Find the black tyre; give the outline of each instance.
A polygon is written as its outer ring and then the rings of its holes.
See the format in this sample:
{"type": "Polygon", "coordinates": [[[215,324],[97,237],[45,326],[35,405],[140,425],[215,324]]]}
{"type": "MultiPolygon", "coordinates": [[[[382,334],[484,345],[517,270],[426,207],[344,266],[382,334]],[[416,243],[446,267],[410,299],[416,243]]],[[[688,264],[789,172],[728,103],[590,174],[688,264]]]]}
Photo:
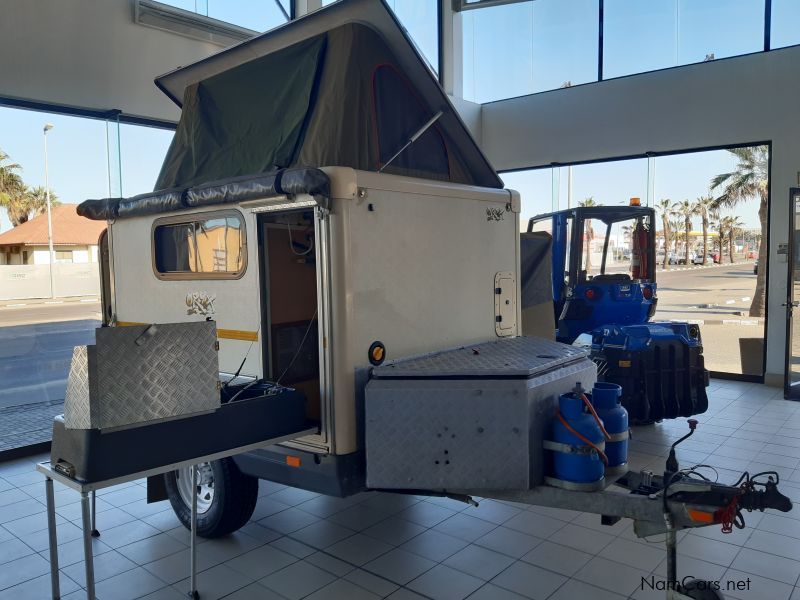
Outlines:
{"type": "MultiPolygon", "coordinates": [[[[197,532],[200,537],[209,538],[216,538],[232,533],[246,524],[252,515],[256,505],[258,494],[258,479],[241,473],[233,461],[229,457],[224,459],[198,465],[197,488],[193,491],[197,496],[197,532]]],[[[193,492],[191,482],[191,468],[188,467],[165,474],[165,483],[169,499],[176,516],[188,530],[191,525],[191,496],[193,492]]]]}

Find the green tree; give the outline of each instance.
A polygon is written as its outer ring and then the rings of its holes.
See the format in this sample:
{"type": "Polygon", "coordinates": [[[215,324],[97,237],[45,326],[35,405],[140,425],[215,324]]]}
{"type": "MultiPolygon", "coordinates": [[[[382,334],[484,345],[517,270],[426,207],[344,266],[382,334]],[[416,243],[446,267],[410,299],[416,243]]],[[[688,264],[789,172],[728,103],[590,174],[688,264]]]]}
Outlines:
{"type": "Polygon", "coordinates": [[[718,261],[722,264],[723,256],[723,249],[724,237],[720,214],[718,208],[712,208],[709,212],[710,221],[709,226],[717,230],[716,240],[718,247],[718,261]]]}
{"type": "MultiPolygon", "coordinates": [[[[6,209],[11,224],[15,227],[27,221],[32,217],[47,212],[47,198],[46,189],[42,186],[30,188],[25,184],[20,174],[21,166],[16,163],[12,163],[8,154],[0,150],[0,206],[6,209]]],[[[51,207],[60,204],[56,195],[51,189],[50,194],[51,207]]]]}
{"type": "MultiPolygon", "coordinates": [[[[47,189],[43,186],[38,186],[27,190],[27,207],[34,216],[46,213],[47,209],[47,189]]],[[[60,203],[56,194],[53,190],[50,190],[50,199],[51,207],[58,206],[60,203]]]]}
{"type": "Polygon", "coordinates": [[[729,219],[727,223],[728,227],[729,249],[730,261],[733,265],[734,261],[735,237],[742,229],[744,224],[739,217],[735,215],[727,218],[729,219]]]}
{"type": "Polygon", "coordinates": [[[690,265],[690,260],[689,256],[690,252],[689,240],[692,224],[692,217],[695,213],[693,204],[686,200],[677,202],[673,205],[673,213],[675,216],[683,218],[683,222],[685,235],[685,264],[690,265]]]}
{"type": "MultiPolygon", "coordinates": [[[[734,261],[733,255],[732,240],[730,236],[728,235],[731,230],[733,219],[731,216],[725,216],[720,219],[719,224],[719,234],[723,244],[728,243],[728,251],[729,261],[732,265],[734,261]]],[[[721,252],[722,250],[722,244],[721,246],[721,252]]]]}
{"type": "Polygon", "coordinates": [[[664,269],[668,269],[669,264],[668,257],[668,250],[670,238],[670,224],[669,217],[671,216],[672,208],[672,201],[669,199],[661,199],[656,204],[656,208],[661,212],[662,226],[662,230],[664,246],[664,255],[662,267],[664,269]]]}
{"type": "Polygon", "coordinates": [[[11,162],[10,156],[6,153],[0,150],[0,206],[6,209],[9,219],[14,227],[27,220],[26,202],[25,198],[26,192],[26,187],[20,174],[22,169],[19,164],[11,162]]]}
{"type": "Polygon", "coordinates": [[[766,281],[766,273],[765,262],[767,258],[766,235],[767,230],[768,176],[769,150],[767,146],[750,146],[752,147],[736,148],[727,150],[738,160],[734,171],[717,175],[711,180],[711,189],[721,191],[720,195],[715,200],[715,206],[733,208],[741,203],[751,199],[760,200],[758,212],[761,230],[759,249],[759,263],[757,271],[756,286],[749,312],[752,317],[763,317],[765,313],[766,281]]]}
{"type": "Polygon", "coordinates": [[[680,239],[681,233],[680,234],[681,225],[680,221],[676,220],[669,220],[669,229],[671,233],[671,238],[674,248],[673,253],[677,262],[678,247],[678,243],[680,239]]]}
{"type": "Polygon", "coordinates": [[[695,214],[701,217],[703,238],[703,249],[702,264],[705,265],[707,261],[707,257],[709,253],[708,241],[709,217],[714,205],[714,199],[710,196],[702,196],[697,198],[693,205],[693,209],[695,214]]]}

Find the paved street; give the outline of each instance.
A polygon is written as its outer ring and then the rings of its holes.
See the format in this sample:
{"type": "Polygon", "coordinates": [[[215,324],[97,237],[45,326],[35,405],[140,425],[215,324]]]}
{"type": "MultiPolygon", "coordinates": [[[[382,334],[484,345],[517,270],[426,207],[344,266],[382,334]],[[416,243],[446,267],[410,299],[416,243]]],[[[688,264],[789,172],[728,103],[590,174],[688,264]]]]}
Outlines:
{"type": "Polygon", "coordinates": [[[715,320],[730,319],[749,320],[748,313],[756,283],[756,277],[753,273],[753,261],[744,263],[690,267],[673,267],[667,271],[658,270],[657,277],[659,302],[658,307],[658,317],[667,319],[700,319],[715,320]]]}
{"type": "Polygon", "coordinates": [[[691,268],[674,266],[668,271],[657,271],[659,304],[655,319],[690,320],[700,322],[706,367],[714,371],[741,373],[742,369],[739,342],[740,338],[763,338],[764,333],[763,319],[748,317],[749,309],[755,288],[756,277],[753,273],[753,261],[740,263],[691,268]]]}
{"type": "Polygon", "coordinates": [[[94,329],[100,324],[99,302],[66,302],[62,304],[31,303],[27,306],[0,306],[0,392],[0,408],[63,399],[73,346],[94,343],[94,329]]]}

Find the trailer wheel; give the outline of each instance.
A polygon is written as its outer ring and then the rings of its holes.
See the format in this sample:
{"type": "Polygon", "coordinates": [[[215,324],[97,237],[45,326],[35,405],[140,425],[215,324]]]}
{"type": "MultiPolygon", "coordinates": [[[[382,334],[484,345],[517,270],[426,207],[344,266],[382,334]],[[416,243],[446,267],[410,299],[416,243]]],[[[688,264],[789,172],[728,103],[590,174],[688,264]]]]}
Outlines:
{"type": "Polygon", "coordinates": [[[224,536],[237,530],[246,524],[254,512],[258,495],[258,479],[241,473],[231,458],[198,464],[197,488],[192,491],[190,466],[165,474],[165,483],[169,499],[176,516],[188,530],[191,526],[191,511],[192,493],[197,495],[197,532],[200,537],[213,538],[224,536]]]}

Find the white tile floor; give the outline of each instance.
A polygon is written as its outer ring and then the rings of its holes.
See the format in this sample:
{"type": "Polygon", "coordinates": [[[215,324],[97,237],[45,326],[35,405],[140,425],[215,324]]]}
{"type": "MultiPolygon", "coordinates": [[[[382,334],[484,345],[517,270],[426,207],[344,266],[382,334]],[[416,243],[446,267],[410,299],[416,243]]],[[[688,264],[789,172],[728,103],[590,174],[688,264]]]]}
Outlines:
{"type": "MultiPolygon", "coordinates": [[[[226,540],[204,541],[199,545],[200,585],[202,599],[265,600],[309,598],[315,600],[391,598],[395,600],[430,598],[437,600],[572,599],[664,598],[664,592],[642,589],[642,578],[665,575],[665,552],[660,537],[649,542],[635,538],[630,520],[607,528],[593,515],[484,500],[476,509],[450,500],[372,493],[338,500],[262,481],[260,499],[252,522],[226,540]]],[[[98,599],[104,600],[179,600],[187,592],[188,536],[166,503],[146,505],[143,481],[107,490],[98,496],[98,524],[103,536],[94,541],[98,599]]],[[[783,401],[779,390],[753,384],[713,381],[709,388],[710,406],[693,438],[682,445],[679,457],[685,466],[699,461],[717,466],[721,481],[733,482],[742,469],[780,471],[782,491],[800,503],[800,403],[783,401]]],[[[719,580],[750,580],[749,590],[725,592],[727,596],[741,599],[800,600],[800,508],[790,513],[746,513],[747,529],[726,535],[711,527],[684,533],[679,546],[679,574],[719,580]]],[[[49,597],[49,574],[43,482],[30,459],[0,464],[0,600],[43,599],[49,597]]],[[[65,599],[85,598],[77,493],[57,488],[62,593],[65,599]]],[[[635,429],[630,458],[632,467],[662,470],[669,443],[687,430],[684,419],[635,429]]]]}

